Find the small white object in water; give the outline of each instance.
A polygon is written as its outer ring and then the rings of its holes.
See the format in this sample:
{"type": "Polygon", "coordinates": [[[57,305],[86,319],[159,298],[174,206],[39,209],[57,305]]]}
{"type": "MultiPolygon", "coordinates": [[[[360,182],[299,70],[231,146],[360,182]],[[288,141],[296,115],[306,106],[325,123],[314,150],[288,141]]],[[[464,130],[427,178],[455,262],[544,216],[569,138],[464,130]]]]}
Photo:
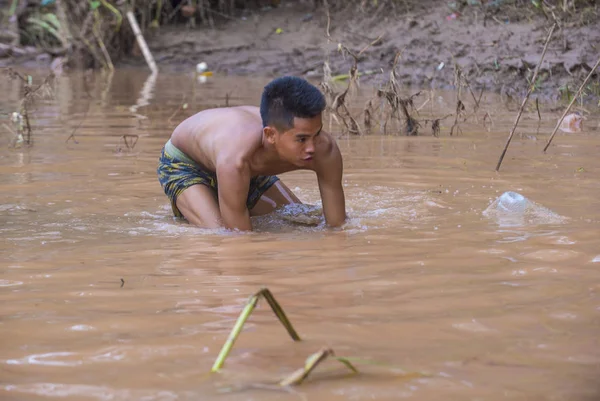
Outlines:
{"type": "Polygon", "coordinates": [[[201,73],[206,71],[208,67],[206,62],[201,62],[196,65],[196,71],[197,73],[201,73]]]}
{"type": "Polygon", "coordinates": [[[206,83],[208,79],[207,76],[203,75],[199,75],[197,78],[198,82],[201,84],[202,84],[206,83]]]}
{"type": "Polygon", "coordinates": [[[75,331],[86,331],[95,330],[95,328],[91,326],[87,325],[75,325],[71,327],[70,330],[75,331]]]}
{"type": "Polygon", "coordinates": [[[600,255],[597,255],[592,261],[592,263],[600,263],[600,255]]]}

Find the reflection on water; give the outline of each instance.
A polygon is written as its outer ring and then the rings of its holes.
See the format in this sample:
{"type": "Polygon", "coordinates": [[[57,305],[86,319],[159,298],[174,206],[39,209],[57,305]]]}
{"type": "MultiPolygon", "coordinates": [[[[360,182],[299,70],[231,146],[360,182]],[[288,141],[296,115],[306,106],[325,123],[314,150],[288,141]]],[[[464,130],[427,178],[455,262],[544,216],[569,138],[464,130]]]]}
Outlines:
{"type": "MultiPolygon", "coordinates": [[[[1,399],[19,400],[58,398],[108,400],[272,400],[287,399],[332,400],[395,399],[484,400],[592,400],[598,397],[600,290],[598,225],[600,218],[597,153],[600,143],[593,112],[581,133],[558,135],[547,155],[540,152],[559,115],[544,111],[542,122],[526,114],[498,174],[493,170],[514,118],[493,95],[484,99],[478,120],[462,124],[463,135],[448,137],[449,125],[442,127],[442,136],[341,138],[349,221],[342,230],[327,230],[321,225],[295,225],[278,214],[254,219],[257,232],[240,234],[195,228],[173,218],[155,174],[158,152],[179,120],[202,108],[249,103],[257,105],[264,80],[214,78],[200,85],[192,75],[150,75],[136,71],[118,71],[110,75],[66,74],[56,79],[55,100],[39,101],[34,113],[34,148],[9,150],[10,132],[0,133],[0,223],[0,272],[1,399]],[[206,376],[248,296],[267,285],[282,305],[304,341],[293,344],[264,303],[259,304],[220,374],[206,376]],[[336,353],[379,362],[358,365],[362,374],[348,378],[342,366],[326,361],[304,385],[290,392],[263,386],[293,371],[322,346],[330,346],[336,353]],[[507,225],[483,213],[505,191],[517,191],[561,219],[527,220],[507,225]],[[494,125],[488,132],[481,123],[484,112],[492,114],[494,125]],[[133,149],[124,142],[124,137],[139,138],[133,149]],[[74,130],[76,141],[64,142],[74,130]]],[[[281,176],[304,202],[321,205],[315,177],[303,171],[281,176]]],[[[436,93],[419,117],[437,117],[452,113],[454,94],[436,93]]],[[[20,94],[14,82],[0,81],[0,116],[5,123],[20,94]]]]}

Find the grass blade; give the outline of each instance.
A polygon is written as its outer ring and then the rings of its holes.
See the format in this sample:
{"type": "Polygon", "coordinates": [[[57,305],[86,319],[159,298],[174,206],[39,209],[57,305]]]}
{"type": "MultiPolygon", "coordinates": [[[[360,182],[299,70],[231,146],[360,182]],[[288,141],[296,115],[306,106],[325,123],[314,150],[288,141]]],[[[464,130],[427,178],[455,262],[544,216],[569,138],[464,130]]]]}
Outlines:
{"type": "Polygon", "coordinates": [[[359,373],[359,372],[352,364],[347,358],[341,357],[335,357],[336,361],[337,360],[343,364],[350,370],[354,373],[359,373]]]}

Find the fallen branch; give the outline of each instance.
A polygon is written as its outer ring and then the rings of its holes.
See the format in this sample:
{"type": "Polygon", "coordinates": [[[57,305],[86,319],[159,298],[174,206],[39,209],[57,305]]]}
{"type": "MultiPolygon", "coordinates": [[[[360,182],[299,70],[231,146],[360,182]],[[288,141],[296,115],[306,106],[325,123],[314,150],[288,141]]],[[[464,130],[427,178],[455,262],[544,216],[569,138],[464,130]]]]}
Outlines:
{"type": "Polygon", "coordinates": [[[570,110],[576,100],[581,94],[586,84],[594,72],[600,64],[600,57],[585,79],[581,85],[577,93],[573,98],[563,113],[563,114],[557,123],[546,145],[543,150],[544,154],[551,143],[553,139],[563,120],[570,110]]]}
{"type": "Polygon", "coordinates": [[[530,96],[534,89],[537,76],[547,50],[548,46],[556,25],[556,23],[552,25],[552,26],[546,40],[541,57],[536,68],[527,93],[521,105],[517,116],[504,148],[498,162],[496,168],[498,172],[502,162],[515,131],[525,106],[530,96]]]}

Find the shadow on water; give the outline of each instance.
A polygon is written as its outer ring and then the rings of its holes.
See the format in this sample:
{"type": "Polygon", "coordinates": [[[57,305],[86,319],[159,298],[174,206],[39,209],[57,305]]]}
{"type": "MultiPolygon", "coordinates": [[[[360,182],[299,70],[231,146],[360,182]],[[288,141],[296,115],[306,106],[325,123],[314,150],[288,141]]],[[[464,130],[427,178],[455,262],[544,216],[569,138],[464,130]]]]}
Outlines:
{"type": "MultiPolygon", "coordinates": [[[[295,390],[312,400],[359,399],[593,399],[597,394],[600,354],[597,344],[600,282],[597,226],[600,220],[597,150],[600,144],[597,118],[591,116],[583,133],[559,135],[546,155],[540,151],[559,114],[543,110],[541,123],[534,111],[525,113],[499,174],[493,170],[515,116],[491,93],[483,96],[478,115],[461,124],[461,135],[448,136],[454,119],[442,120],[440,136],[394,136],[338,137],[344,158],[344,184],[350,220],[342,230],[290,223],[281,213],[253,219],[258,231],[248,234],[206,231],[175,220],[155,174],[159,151],[178,122],[202,108],[257,103],[266,80],[215,76],[202,84],[191,74],[149,76],[134,70],[120,70],[111,75],[69,74],[57,77],[53,99],[40,100],[32,112],[34,147],[10,149],[12,132],[0,132],[0,237],[0,267],[2,399],[52,398],[105,400],[296,399],[298,395],[259,389],[221,393],[236,384],[261,383],[293,371],[321,346],[330,345],[338,354],[382,361],[384,366],[358,365],[363,374],[348,379],[338,376],[333,364],[295,390]],[[248,297],[264,285],[271,289],[305,341],[292,344],[268,310],[259,307],[249,320],[222,373],[212,378],[205,377],[248,297]],[[543,209],[514,221],[491,214],[495,200],[507,191],[516,191],[543,209]],[[428,371],[431,377],[403,377],[402,372],[428,371]],[[492,114],[493,126],[483,124],[484,113],[492,114]]],[[[296,171],[280,177],[306,204],[321,205],[315,176],[296,171]]],[[[453,112],[454,93],[430,92],[419,118],[435,118],[453,112]]],[[[9,117],[21,94],[13,81],[0,80],[0,122],[10,124],[9,117]]],[[[361,105],[371,94],[364,85],[354,103],[361,105]]]]}

